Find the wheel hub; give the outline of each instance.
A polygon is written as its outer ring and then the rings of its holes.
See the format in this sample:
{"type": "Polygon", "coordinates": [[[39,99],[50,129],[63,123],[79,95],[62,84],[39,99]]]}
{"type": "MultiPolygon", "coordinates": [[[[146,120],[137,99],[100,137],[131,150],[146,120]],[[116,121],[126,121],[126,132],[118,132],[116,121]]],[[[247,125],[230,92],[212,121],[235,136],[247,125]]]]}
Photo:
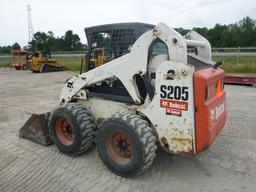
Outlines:
{"type": "Polygon", "coordinates": [[[74,135],[72,127],[70,121],[64,117],[63,118],[62,116],[58,118],[55,125],[55,130],[57,138],[59,139],[62,144],[67,145],[71,145],[73,143],[74,139],[74,135]]]}
{"type": "Polygon", "coordinates": [[[125,134],[121,132],[114,132],[108,136],[106,144],[107,146],[107,151],[112,160],[119,164],[125,165],[126,164],[127,164],[132,157],[133,155],[133,147],[132,142],[129,137],[125,134]]]}
{"type": "Polygon", "coordinates": [[[121,156],[126,158],[130,158],[132,155],[132,147],[130,139],[124,134],[119,132],[118,132],[114,134],[113,135],[113,144],[112,144],[114,148],[115,151],[121,156]]]}

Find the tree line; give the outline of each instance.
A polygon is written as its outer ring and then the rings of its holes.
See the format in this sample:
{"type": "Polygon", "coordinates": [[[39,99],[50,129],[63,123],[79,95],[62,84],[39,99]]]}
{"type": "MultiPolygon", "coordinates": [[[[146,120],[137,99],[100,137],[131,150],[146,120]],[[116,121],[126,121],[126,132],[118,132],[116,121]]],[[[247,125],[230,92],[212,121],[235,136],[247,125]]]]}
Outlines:
{"type": "Polygon", "coordinates": [[[80,37],[76,34],[74,34],[72,30],[67,30],[69,31],[66,31],[64,36],[60,37],[54,37],[54,36],[53,32],[49,31],[48,33],[41,32],[37,32],[33,35],[33,39],[29,42],[28,49],[31,51],[39,50],[40,51],[54,51],[52,52],[61,51],[83,51],[86,49],[86,45],[82,44],[80,40],[80,37]]]}
{"type": "Polygon", "coordinates": [[[12,45],[4,46],[0,46],[0,53],[5,54],[7,54],[11,52],[11,50],[17,50],[21,49],[21,47],[17,42],[12,45]]]}
{"type": "MultiPolygon", "coordinates": [[[[87,47],[86,45],[81,43],[80,38],[80,37],[71,30],[69,30],[65,32],[64,36],[60,37],[55,37],[53,32],[49,31],[47,33],[43,32],[38,32],[34,33],[32,40],[27,44],[29,45],[22,48],[26,50],[32,52],[35,51],[49,51],[53,52],[60,51],[85,51],[87,47]]],[[[15,49],[17,50],[21,49],[21,46],[16,42],[12,45],[4,46],[0,47],[0,53],[10,53],[12,49],[13,50],[15,49]]]]}
{"type": "MultiPolygon", "coordinates": [[[[256,20],[249,17],[246,17],[241,20],[235,23],[227,25],[216,24],[213,28],[199,27],[191,29],[208,39],[212,46],[213,47],[256,47],[256,20]]],[[[35,50],[44,51],[82,51],[86,50],[87,46],[81,43],[79,36],[71,30],[67,30],[63,37],[55,37],[52,31],[46,32],[36,32],[33,36],[32,41],[29,42],[27,49],[30,51],[37,51],[35,50]]],[[[14,45],[0,47],[0,53],[9,53],[13,49],[19,49],[22,47],[17,43],[12,44],[14,45]]],[[[190,31],[190,29],[178,28],[176,30],[183,35],[190,31]]]]}
{"type": "MultiPolygon", "coordinates": [[[[253,19],[249,17],[246,17],[241,20],[233,24],[225,25],[216,24],[213,28],[209,29],[205,27],[193,28],[192,30],[197,32],[206,38],[211,43],[212,47],[256,47],[256,20],[253,19]]],[[[188,29],[178,28],[177,31],[184,35],[191,30],[188,29]]]]}
{"type": "MultiPolygon", "coordinates": [[[[215,48],[222,47],[256,47],[256,20],[253,19],[249,17],[246,17],[241,20],[233,24],[225,25],[217,24],[212,28],[209,29],[205,27],[199,28],[195,28],[191,29],[197,32],[206,38],[211,43],[212,47],[217,47],[215,48]]],[[[184,35],[191,30],[188,29],[178,28],[177,31],[184,35]]]]}

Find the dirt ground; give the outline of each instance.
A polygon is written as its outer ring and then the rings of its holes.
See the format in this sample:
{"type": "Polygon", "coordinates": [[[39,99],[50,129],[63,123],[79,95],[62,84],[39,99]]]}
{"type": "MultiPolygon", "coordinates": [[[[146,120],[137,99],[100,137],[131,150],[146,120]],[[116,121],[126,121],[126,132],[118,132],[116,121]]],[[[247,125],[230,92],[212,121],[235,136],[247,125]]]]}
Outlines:
{"type": "Polygon", "coordinates": [[[138,177],[130,179],[122,178],[113,174],[104,166],[99,157],[95,148],[78,157],[73,158],[61,154],[54,145],[47,147],[19,138],[18,133],[19,129],[33,112],[41,113],[52,110],[57,104],[59,94],[65,80],[73,74],[69,72],[64,72],[41,74],[34,74],[28,71],[10,71],[6,69],[0,69],[0,192],[45,191],[87,191],[123,191],[193,191],[197,192],[220,191],[247,191],[256,192],[256,88],[240,86],[225,86],[227,93],[228,117],[228,121],[224,129],[209,150],[199,155],[192,157],[177,156],[168,154],[161,150],[158,150],[157,156],[150,170],[144,174],[138,177]]]}

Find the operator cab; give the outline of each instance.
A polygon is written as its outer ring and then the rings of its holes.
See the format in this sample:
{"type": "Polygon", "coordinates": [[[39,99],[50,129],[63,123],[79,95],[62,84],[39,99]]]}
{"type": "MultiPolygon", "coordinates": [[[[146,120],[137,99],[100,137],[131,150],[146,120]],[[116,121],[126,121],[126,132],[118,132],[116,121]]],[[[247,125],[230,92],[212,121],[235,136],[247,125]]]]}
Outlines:
{"type": "Polygon", "coordinates": [[[47,59],[51,59],[51,53],[47,51],[41,51],[43,52],[37,51],[26,55],[27,60],[31,59],[35,57],[37,58],[42,57],[42,59],[49,60],[47,59]]]}
{"type": "MultiPolygon", "coordinates": [[[[88,44],[88,51],[86,59],[87,70],[91,70],[104,64],[115,59],[120,57],[130,52],[130,49],[136,40],[145,32],[154,28],[154,25],[135,22],[137,23],[126,23],[110,24],[91,27],[85,29],[85,33],[87,38],[88,44]]],[[[89,98],[90,97],[97,97],[128,103],[133,103],[132,99],[122,83],[119,79],[111,79],[87,88],[89,98]]],[[[140,95],[145,99],[147,94],[142,78],[136,75],[136,81],[140,91],[140,95]]],[[[80,74],[84,72],[86,69],[85,67],[81,66],[80,74]]],[[[161,44],[157,46],[160,50],[161,44]]],[[[157,53],[158,49],[153,52],[157,53]]]]}
{"type": "Polygon", "coordinates": [[[46,60],[51,59],[51,53],[49,52],[44,51],[43,53],[42,51],[42,57],[46,60]]]}
{"type": "Polygon", "coordinates": [[[84,28],[87,39],[88,45],[88,51],[86,59],[86,63],[87,69],[85,66],[81,66],[80,74],[88,70],[94,69],[95,67],[99,67],[105,63],[120,57],[128,53],[129,53],[131,47],[138,38],[145,32],[154,28],[154,25],[142,23],[134,23],[124,23],[110,24],[84,28]]]}

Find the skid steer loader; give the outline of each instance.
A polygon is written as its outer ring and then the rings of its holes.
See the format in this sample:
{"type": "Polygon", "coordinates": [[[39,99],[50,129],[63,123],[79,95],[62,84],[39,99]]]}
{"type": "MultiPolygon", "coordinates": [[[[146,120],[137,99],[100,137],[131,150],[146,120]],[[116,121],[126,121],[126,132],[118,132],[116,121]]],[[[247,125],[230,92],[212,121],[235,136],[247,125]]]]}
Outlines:
{"type": "MultiPolygon", "coordinates": [[[[125,177],[136,176],[148,170],[156,155],[157,146],[161,146],[166,151],[175,154],[195,155],[207,149],[214,141],[218,134],[224,126],[226,119],[226,110],[225,93],[223,89],[224,71],[218,68],[221,62],[212,62],[211,57],[211,47],[208,41],[197,33],[192,31],[183,37],[179,33],[160,22],[159,24],[146,31],[134,42],[127,53],[107,63],[80,75],[73,76],[67,80],[60,95],[59,107],[41,120],[47,130],[47,123],[49,118],[49,134],[59,150],[65,154],[72,156],[78,155],[88,150],[96,143],[98,152],[103,162],[112,172],[125,177]],[[188,53],[188,49],[195,50],[188,53]]],[[[33,129],[32,125],[27,129],[23,127],[21,133],[33,129]]],[[[44,131],[36,136],[43,135],[44,131]]]]}
{"type": "Polygon", "coordinates": [[[68,70],[65,66],[63,66],[56,61],[56,59],[54,59],[51,57],[51,53],[47,51],[37,51],[32,53],[31,53],[26,56],[26,60],[27,64],[32,72],[41,72],[39,73],[52,72],[68,70]]]}

